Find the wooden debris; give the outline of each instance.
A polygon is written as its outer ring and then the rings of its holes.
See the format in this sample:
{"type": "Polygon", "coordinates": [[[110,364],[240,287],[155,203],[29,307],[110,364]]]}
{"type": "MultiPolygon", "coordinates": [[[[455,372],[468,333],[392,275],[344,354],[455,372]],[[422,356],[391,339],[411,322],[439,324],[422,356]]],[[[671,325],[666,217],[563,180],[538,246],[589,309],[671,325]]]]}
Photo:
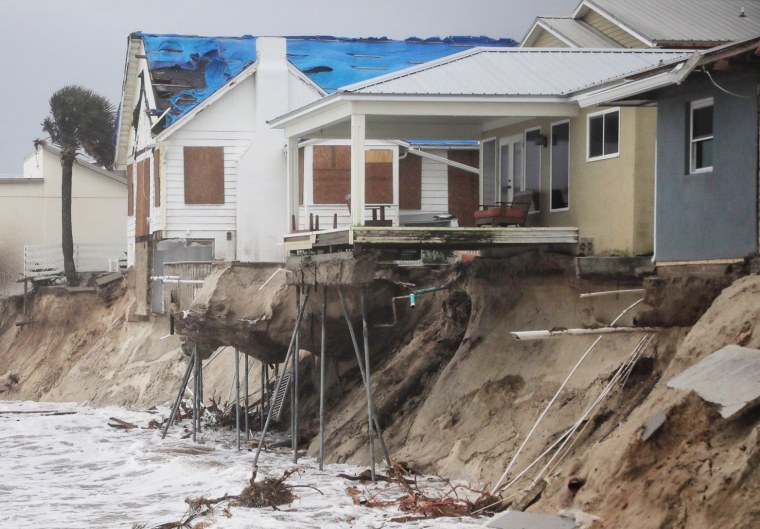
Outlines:
{"type": "Polygon", "coordinates": [[[115,428],[123,429],[127,430],[137,428],[137,425],[122,420],[114,417],[110,417],[108,422],[108,426],[115,428]]]}

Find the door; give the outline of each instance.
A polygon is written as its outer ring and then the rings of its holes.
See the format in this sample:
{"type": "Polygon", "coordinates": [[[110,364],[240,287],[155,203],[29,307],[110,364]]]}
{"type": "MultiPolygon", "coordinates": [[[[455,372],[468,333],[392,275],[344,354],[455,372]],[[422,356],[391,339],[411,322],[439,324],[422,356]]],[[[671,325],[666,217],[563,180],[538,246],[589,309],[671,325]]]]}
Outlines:
{"type": "Polygon", "coordinates": [[[508,202],[512,201],[515,191],[520,191],[525,189],[524,169],[524,144],[523,135],[519,134],[518,135],[502,138],[499,143],[499,177],[498,200],[504,202],[508,202]]]}
{"type": "MultiPolygon", "coordinates": [[[[478,209],[479,191],[479,178],[477,174],[454,167],[448,166],[448,212],[456,217],[460,227],[475,227],[474,212],[478,209]]],[[[479,153],[475,150],[449,150],[448,159],[473,167],[479,167],[479,153]]]]}

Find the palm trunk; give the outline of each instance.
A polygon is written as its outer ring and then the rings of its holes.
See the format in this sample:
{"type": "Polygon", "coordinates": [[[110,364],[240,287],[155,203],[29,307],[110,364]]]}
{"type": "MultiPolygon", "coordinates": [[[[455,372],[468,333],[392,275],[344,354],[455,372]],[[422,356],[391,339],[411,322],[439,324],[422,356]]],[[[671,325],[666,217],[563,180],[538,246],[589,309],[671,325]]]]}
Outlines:
{"type": "Polygon", "coordinates": [[[62,193],[61,197],[62,211],[62,248],[64,264],[64,272],[68,286],[76,286],[80,282],[76,272],[73,251],[72,214],[72,178],[74,155],[67,153],[62,153],[61,159],[62,169],[62,193]]]}

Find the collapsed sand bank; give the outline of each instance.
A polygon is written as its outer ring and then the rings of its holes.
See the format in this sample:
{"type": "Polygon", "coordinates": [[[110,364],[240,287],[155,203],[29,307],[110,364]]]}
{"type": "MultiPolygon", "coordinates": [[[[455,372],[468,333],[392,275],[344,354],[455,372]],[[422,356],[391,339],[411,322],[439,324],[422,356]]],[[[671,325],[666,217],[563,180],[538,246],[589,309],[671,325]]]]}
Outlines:
{"type": "MultiPolygon", "coordinates": [[[[480,260],[469,267],[388,271],[366,289],[375,402],[392,458],[421,470],[467,480],[483,488],[495,484],[557,388],[595,338],[563,338],[537,342],[515,342],[508,333],[518,330],[606,325],[638,298],[630,295],[580,300],[579,293],[628,287],[614,282],[577,280],[570,257],[531,253],[499,261],[480,260]],[[414,310],[399,305],[399,321],[395,327],[375,327],[391,321],[390,298],[407,292],[409,283],[421,287],[447,285],[449,289],[420,297],[414,310]]],[[[533,471],[503,495],[536,512],[583,511],[597,517],[597,527],[755,527],[760,515],[752,500],[760,491],[757,411],[751,411],[726,421],[698,397],[665,387],[669,379],[727,343],[760,348],[760,334],[754,331],[760,312],[760,276],[746,276],[725,289],[707,311],[686,307],[694,326],[661,328],[623,386],[616,386],[557,465],[530,491],[533,471]],[[662,428],[646,442],[640,440],[641,425],[661,410],[668,416],[662,428]],[[583,483],[576,493],[567,488],[572,477],[583,483]]],[[[38,293],[28,315],[35,323],[18,329],[8,314],[19,313],[18,301],[6,301],[0,321],[0,373],[17,372],[21,383],[0,398],[88,401],[99,406],[112,403],[146,407],[173,399],[186,359],[176,337],[166,338],[168,323],[164,317],[144,322],[127,322],[133,301],[126,284],[107,301],[93,294],[38,293]]],[[[295,293],[282,277],[260,289],[272,270],[220,267],[193,307],[183,329],[205,339],[206,357],[219,345],[234,345],[267,361],[280,358],[288,343],[295,313],[295,293]]],[[[354,353],[335,290],[328,290],[328,351],[335,359],[340,386],[333,369],[328,369],[327,461],[367,464],[366,405],[354,353]]],[[[514,464],[509,477],[515,476],[578,419],[635,347],[641,335],[606,336],[579,367],[514,464]]],[[[322,288],[312,292],[302,326],[302,435],[312,438],[308,452],[316,455],[318,358],[322,288]]],[[[218,355],[206,369],[207,394],[229,401],[233,354],[218,355]]],[[[346,288],[349,310],[361,344],[359,288],[346,288]]],[[[651,308],[640,305],[622,321],[628,324],[651,308]]],[[[660,321],[676,306],[654,311],[660,321]]],[[[671,316],[670,325],[683,321],[671,316]]]]}

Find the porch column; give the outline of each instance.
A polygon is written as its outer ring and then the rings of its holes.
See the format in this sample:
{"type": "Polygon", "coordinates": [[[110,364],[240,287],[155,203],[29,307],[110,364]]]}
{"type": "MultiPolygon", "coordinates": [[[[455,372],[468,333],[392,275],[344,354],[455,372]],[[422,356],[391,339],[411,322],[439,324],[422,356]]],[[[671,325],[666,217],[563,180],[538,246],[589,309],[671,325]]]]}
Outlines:
{"type": "Polygon", "coordinates": [[[351,114],[351,222],[352,226],[364,226],[365,194],[365,115],[357,115],[351,114]]]}
{"type": "Polygon", "coordinates": [[[299,226],[299,216],[298,212],[299,202],[299,185],[298,162],[298,138],[288,138],[287,147],[287,204],[286,233],[290,233],[291,229],[291,219],[295,216],[297,230],[299,226]]]}

